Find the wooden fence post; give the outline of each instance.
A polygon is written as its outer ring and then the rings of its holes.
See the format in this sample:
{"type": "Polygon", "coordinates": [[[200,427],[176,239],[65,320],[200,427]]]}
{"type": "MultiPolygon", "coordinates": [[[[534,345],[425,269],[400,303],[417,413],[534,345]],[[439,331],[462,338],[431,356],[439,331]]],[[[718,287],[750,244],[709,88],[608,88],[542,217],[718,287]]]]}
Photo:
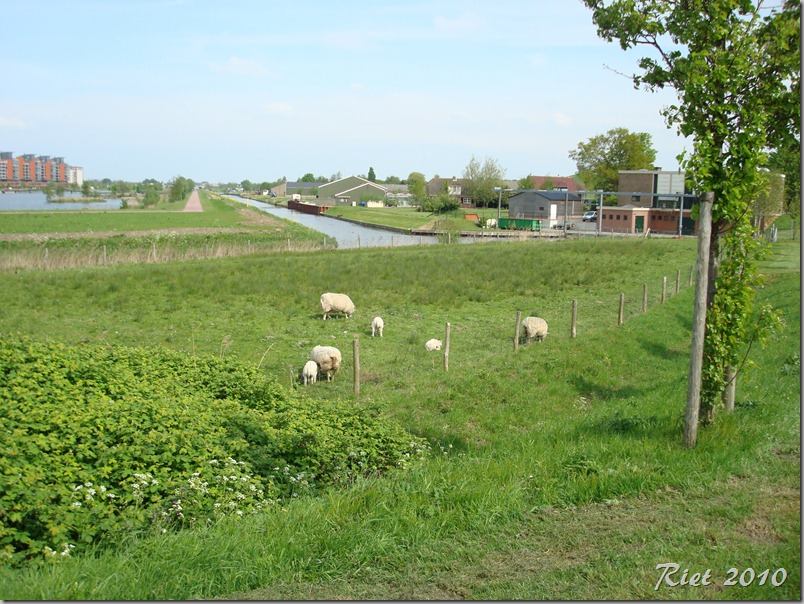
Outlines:
{"type": "Polygon", "coordinates": [[[661,303],[664,304],[666,300],[667,280],[666,275],[664,278],[663,276],[662,286],[661,303]]]}
{"type": "Polygon", "coordinates": [[[515,332],[514,339],[514,351],[517,352],[519,345],[519,341],[521,322],[521,311],[517,311],[516,320],[515,332]]]}
{"type": "Polygon", "coordinates": [[[643,313],[647,312],[648,302],[648,288],[647,283],[643,284],[642,307],[642,311],[643,313]]]}
{"type": "Polygon", "coordinates": [[[706,191],[700,198],[699,203],[697,266],[697,273],[695,289],[691,354],[683,435],[684,445],[691,448],[696,445],[700,405],[700,396],[703,362],[703,352],[705,336],[706,306],[709,272],[710,241],[712,224],[711,213],[714,194],[706,191]]]}
{"type": "Polygon", "coordinates": [[[354,386],[354,392],[355,396],[359,396],[360,392],[360,371],[359,348],[359,337],[355,336],[353,347],[353,355],[354,359],[353,366],[354,378],[353,376],[354,386]]]}
{"type": "Polygon", "coordinates": [[[572,299],[571,322],[571,338],[575,339],[577,334],[576,330],[577,324],[577,299],[572,299]]]}
{"type": "Polygon", "coordinates": [[[445,340],[444,353],[444,367],[445,371],[448,371],[449,365],[450,337],[450,324],[448,321],[446,324],[445,340]]]}
{"type": "Polygon", "coordinates": [[[677,295],[680,291],[680,282],[681,272],[679,268],[677,271],[676,278],[675,292],[677,295]]]}
{"type": "Polygon", "coordinates": [[[619,302],[618,325],[622,325],[624,321],[624,293],[620,294],[619,302]]]}
{"type": "Polygon", "coordinates": [[[690,269],[689,281],[688,285],[690,288],[693,284],[693,279],[695,271],[695,267],[693,264],[690,269]]]}
{"type": "Polygon", "coordinates": [[[737,373],[734,366],[729,365],[726,368],[725,376],[726,380],[726,387],[723,393],[722,398],[726,414],[727,413],[732,413],[734,409],[736,390],[736,381],[737,373]]]}

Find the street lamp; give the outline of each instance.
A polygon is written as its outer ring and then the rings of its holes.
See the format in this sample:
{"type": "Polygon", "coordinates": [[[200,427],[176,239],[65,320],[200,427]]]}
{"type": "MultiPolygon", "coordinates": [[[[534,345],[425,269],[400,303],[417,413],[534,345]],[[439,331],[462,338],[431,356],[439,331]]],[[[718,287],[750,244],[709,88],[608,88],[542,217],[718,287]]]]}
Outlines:
{"type": "Polygon", "coordinates": [[[498,227],[499,225],[499,221],[501,217],[501,197],[503,191],[510,192],[514,190],[509,188],[494,187],[494,191],[498,191],[498,206],[497,211],[498,227]]]}

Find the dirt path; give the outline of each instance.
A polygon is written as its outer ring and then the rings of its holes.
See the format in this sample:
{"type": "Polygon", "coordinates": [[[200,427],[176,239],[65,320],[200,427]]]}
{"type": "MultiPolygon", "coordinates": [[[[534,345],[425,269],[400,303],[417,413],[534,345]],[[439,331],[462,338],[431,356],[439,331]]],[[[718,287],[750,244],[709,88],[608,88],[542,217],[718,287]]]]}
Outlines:
{"type": "Polygon", "coordinates": [[[183,210],[185,212],[204,212],[203,208],[201,204],[200,197],[197,190],[193,190],[183,210]]]}

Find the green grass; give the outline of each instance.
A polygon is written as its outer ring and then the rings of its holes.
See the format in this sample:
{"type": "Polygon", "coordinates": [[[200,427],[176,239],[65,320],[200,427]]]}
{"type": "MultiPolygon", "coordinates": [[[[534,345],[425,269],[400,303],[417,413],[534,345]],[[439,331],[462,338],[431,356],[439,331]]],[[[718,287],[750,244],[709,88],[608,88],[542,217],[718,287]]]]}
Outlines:
{"type": "Polygon", "coordinates": [[[475,221],[465,219],[464,214],[469,213],[477,214],[481,217],[496,217],[496,209],[483,208],[468,210],[457,210],[443,214],[436,214],[425,212],[421,212],[412,207],[391,207],[377,208],[354,206],[335,206],[327,211],[327,215],[336,216],[368,224],[407,230],[448,230],[469,231],[480,230],[475,221]]]}
{"type": "Polygon", "coordinates": [[[1,212],[0,233],[7,234],[32,233],[55,233],[116,232],[179,228],[222,228],[239,226],[243,221],[235,205],[216,198],[203,195],[202,204],[207,211],[203,212],[182,212],[183,204],[170,204],[151,210],[138,209],[124,210],[61,210],[55,211],[1,212]]]}
{"type": "Polygon", "coordinates": [[[786,328],[764,349],[751,350],[757,367],[739,379],[736,410],[700,431],[698,447],[686,450],[680,442],[689,358],[692,294],[687,277],[695,256],[694,240],[620,240],[616,239],[329,251],[324,254],[279,253],[245,258],[66,270],[6,272],[0,294],[0,332],[18,331],[39,339],[163,346],[193,354],[226,354],[260,368],[289,386],[314,344],[336,344],[344,353],[344,368],[334,381],[306,388],[321,403],[352,397],[352,342],[360,340],[361,399],[375,404],[412,433],[429,438],[435,451],[432,460],[407,473],[369,480],[239,522],[227,519],[209,529],[127,541],[116,550],[23,571],[0,570],[1,596],[7,599],[629,599],[800,599],[800,263],[795,262],[796,241],[779,241],[764,268],[785,257],[759,294],[784,312],[786,328]],[[676,562],[696,573],[711,568],[716,582],[706,587],[654,588],[662,562],[676,562]],[[788,570],[783,586],[724,587],[729,567],[788,570]],[[512,347],[516,311],[546,317],[551,331],[544,343],[512,347]],[[354,318],[322,321],[317,298],[323,291],[346,291],[358,305],[354,318]],[[439,353],[426,354],[423,345],[431,337],[443,338],[447,322],[452,332],[448,372],[439,353]],[[384,338],[370,338],[370,319],[378,313],[386,320],[384,338]],[[578,338],[569,337],[571,300],[578,302],[578,338]],[[626,323],[617,326],[619,293],[626,295],[626,323]],[[648,284],[649,312],[641,313],[642,285],[648,284]],[[667,277],[668,297],[661,305],[661,277],[667,277]],[[677,271],[681,274],[681,292],[674,292],[677,271]]]}

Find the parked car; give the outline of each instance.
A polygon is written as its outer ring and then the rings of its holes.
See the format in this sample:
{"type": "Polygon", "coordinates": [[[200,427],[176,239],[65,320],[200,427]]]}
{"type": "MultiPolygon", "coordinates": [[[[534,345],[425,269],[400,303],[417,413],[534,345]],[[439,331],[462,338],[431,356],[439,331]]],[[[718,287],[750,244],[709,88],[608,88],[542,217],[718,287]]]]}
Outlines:
{"type": "Polygon", "coordinates": [[[587,211],[583,216],[581,220],[585,222],[590,221],[592,222],[597,220],[597,212],[595,211],[587,211]]]}

